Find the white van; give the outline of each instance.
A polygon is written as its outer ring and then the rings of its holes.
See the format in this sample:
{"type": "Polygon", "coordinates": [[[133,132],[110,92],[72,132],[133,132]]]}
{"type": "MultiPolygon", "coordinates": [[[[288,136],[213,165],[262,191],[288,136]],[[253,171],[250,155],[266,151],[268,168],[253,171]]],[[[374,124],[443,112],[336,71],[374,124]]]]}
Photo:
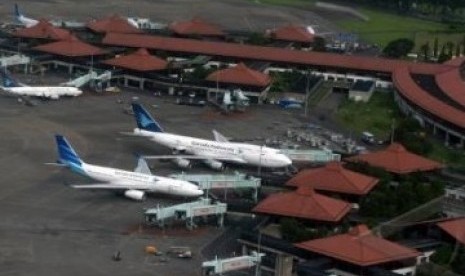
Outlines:
{"type": "Polygon", "coordinates": [[[369,132],[362,132],[362,135],[361,140],[366,143],[368,144],[372,144],[375,143],[375,138],[373,134],[369,132]]]}

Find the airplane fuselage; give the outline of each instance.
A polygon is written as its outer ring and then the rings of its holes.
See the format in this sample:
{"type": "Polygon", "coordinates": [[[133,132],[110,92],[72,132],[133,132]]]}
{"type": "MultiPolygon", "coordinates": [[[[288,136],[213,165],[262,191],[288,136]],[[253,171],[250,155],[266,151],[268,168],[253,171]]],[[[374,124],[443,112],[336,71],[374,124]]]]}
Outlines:
{"type": "Polygon", "coordinates": [[[134,135],[148,137],[150,140],[179,152],[185,152],[190,154],[208,157],[214,160],[221,160],[228,156],[231,159],[227,161],[242,164],[246,164],[254,166],[260,166],[270,168],[279,168],[288,166],[292,164],[291,160],[285,155],[279,152],[279,150],[263,146],[241,143],[225,142],[221,142],[178,135],[162,132],[153,132],[135,128],[134,135]]]}
{"type": "Polygon", "coordinates": [[[82,94],[81,90],[74,87],[34,87],[24,86],[22,87],[5,87],[2,89],[9,93],[18,95],[23,96],[42,97],[46,98],[57,99],[62,96],[78,96],[82,94]]]}
{"type": "Polygon", "coordinates": [[[179,196],[189,197],[194,196],[199,196],[204,193],[194,184],[186,181],[141,173],[129,171],[106,167],[83,163],[81,167],[71,168],[75,171],[81,174],[103,183],[110,183],[114,185],[121,185],[121,190],[128,190],[132,189],[155,193],[161,193],[179,196]]]}

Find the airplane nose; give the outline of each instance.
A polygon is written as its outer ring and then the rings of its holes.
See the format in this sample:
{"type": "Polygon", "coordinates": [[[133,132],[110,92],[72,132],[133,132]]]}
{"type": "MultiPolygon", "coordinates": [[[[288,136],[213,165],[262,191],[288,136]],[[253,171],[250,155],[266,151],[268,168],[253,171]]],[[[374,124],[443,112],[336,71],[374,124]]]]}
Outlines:
{"type": "Polygon", "coordinates": [[[202,196],[204,193],[204,191],[202,190],[196,190],[195,193],[196,196],[202,196]]]}
{"type": "Polygon", "coordinates": [[[285,166],[289,166],[292,165],[292,160],[287,156],[283,155],[281,159],[282,159],[283,164],[285,164],[285,166]]]}

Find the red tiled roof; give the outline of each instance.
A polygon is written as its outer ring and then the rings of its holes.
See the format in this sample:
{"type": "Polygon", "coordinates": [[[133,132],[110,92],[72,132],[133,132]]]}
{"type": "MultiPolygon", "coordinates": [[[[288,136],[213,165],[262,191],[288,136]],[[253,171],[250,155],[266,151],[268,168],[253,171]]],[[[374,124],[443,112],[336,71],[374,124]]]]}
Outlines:
{"type": "Polygon", "coordinates": [[[310,43],[313,42],[314,38],[314,34],[309,32],[307,28],[303,26],[290,25],[286,26],[285,26],[272,30],[270,34],[270,37],[274,39],[281,40],[296,42],[310,43]]]}
{"type": "Polygon", "coordinates": [[[40,45],[32,48],[32,49],[53,54],[71,57],[99,55],[106,53],[101,49],[92,45],[83,42],[79,40],[73,36],[69,36],[67,39],[55,42],[40,45]]]}
{"type": "Polygon", "coordinates": [[[465,245],[465,218],[459,218],[457,219],[441,222],[437,224],[442,230],[446,232],[451,236],[464,245],[465,245]]]}
{"type": "Polygon", "coordinates": [[[372,71],[388,73],[392,73],[396,69],[410,64],[413,72],[421,74],[434,74],[453,67],[452,66],[424,63],[413,63],[408,61],[369,57],[336,54],[334,53],[312,52],[279,48],[248,45],[233,43],[204,41],[191,39],[131,34],[124,34],[108,33],[103,40],[104,44],[130,47],[154,49],[161,50],[187,53],[229,57],[234,58],[296,64],[309,65],[372,71]]]}
{"type": "Polygon", "coordinates": [[[436,83],[443,92],[460,105],[465,107],[465,81],[462,79],[459,67],[454,69],[450,70],[443,73],[437,74],[435,76],[436,83]]]}
{"type": "Polygon", "coordinates": [[[297,188],[297,191],[272,194],[258,204],[253,210],[253,212],[275,215],[301,218],[305,219],[332,222],[338,222],[350,211],[351,207],[350,203],[315,193],[311,188],[305,186],[297,188]]]}
{"type": "Polygon", "coordinates": [[[121,17],[117,15],[112,16],[108,17],[98,20],[94,20],[87,23],[87,27],[95,32],[100,33],[111,33],[109,32],[118,33],[142,33],[142,31],[129,23],[126,18],[121,17]]]}
{"type": "Polygon", "coordinates": [[[447,65],[460,67],[465,61],[465,56],[461,57],[457,57],[453,59],[449,60],[443,63],[447,65]]]}
{"type": "Polygon", "coordinates": [[[271,79],[269,75],[248,68],[244,63],[240,63],[234,67],[229,68],[216,71],[208,75],[206,79],[210,81],[216,81],[224,83],[230,83],[248,85],[262,87],[268,86],[271,82],[271,79]]]}
{"type": "Polygon", "coordinates": [[[413,79],[407,67],[402,67],[394,71],[392,78],[395,86],[401,95],[425,110],[442,119],[462,128],[465,128],[465,113],[441,101],[419,87],[413,79]]]}
{"type": "Polygon", "coordinates": [[[320,168],[303,170],[287,182],[286,185],[299,187],[302,186],[307,186],[317,190],[322,190],[342,193],[360,195],[365,195],[378,183],[378,179],[345,169],[340,162],[330,162],[324,167],[320,168]]]}
{"type": "Polygon", "coordinates": [[[55,27],[47,21],[41,19],[37,24],[31,27],[18,29],[11,34],[16,37],[33,38],[47,39],[58,40],[65,39],[71,35],[67,30],[55,27]]]}
{"type": "Polygon", "coordinates": [[[152,56],[146,49],[142,48],[130,54],[103,61],[102,63],[125,68],[138,71],[148,71],[161,70],[165,69],[167,65],[166,61],[160,58],[152,56]]]}
{"type": "Polygon", "coordinates": [[[296,244],[295,246],[303,249],[330,257],[339,260],[364,267],[381,264],[389,262],[415,258],[421,254],[417,251],[400,245],[376,236],[364,225],[360,225],[353,228],[346,234],[342,234],[324,238],[312,240],[296,244]]]}
{"type": "Polygon", "coordinates": [[[214,36],[225,36],[221,29],[217,26],[213,24],[204,21],[198,18],[194,18],[194,19],[187,21],[174,22],[169,25],[169,29],[175,33],[181,35],[193,35],[214,36]]]}
{"type": "Polygon", "coordinates": [[[359,162],[366,162],[371,166],[383,168],[387,171],[398,174],[404,174],[419,171],[429,171],[442,168],[441,164],[437,162],[412,153],[407,151],[401,144],[394,143],[384,150],[372,153],[363,154],[348,158],[345,160],[359,162]]]}

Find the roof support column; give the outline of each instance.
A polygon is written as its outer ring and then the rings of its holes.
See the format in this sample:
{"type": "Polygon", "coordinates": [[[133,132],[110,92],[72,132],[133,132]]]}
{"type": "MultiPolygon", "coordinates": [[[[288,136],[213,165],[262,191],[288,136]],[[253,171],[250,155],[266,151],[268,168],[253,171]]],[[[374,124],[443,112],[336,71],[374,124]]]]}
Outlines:
{"type": "Polygon", "coordinates": [[[292,274],[293,261],[293,257],[289,255],[281,254],[277,254],[276,258],[275,267],[275,276],[291,276],[292,274]]]}

